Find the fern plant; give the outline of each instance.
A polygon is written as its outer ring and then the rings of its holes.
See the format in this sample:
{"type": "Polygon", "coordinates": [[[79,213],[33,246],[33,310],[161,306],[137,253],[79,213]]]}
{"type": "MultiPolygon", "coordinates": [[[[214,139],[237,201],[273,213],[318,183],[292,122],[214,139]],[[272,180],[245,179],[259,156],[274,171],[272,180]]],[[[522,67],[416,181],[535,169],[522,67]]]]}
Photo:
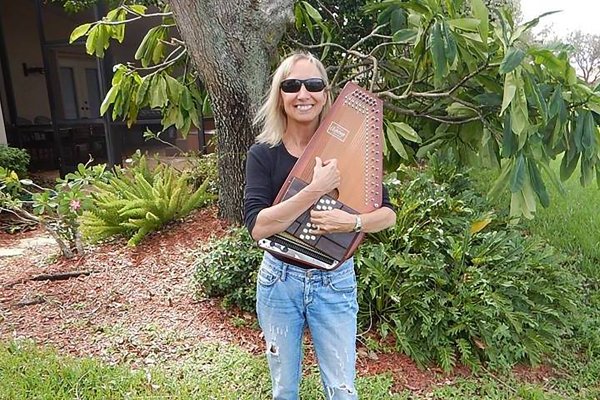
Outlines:
{"type": "Polygon", "coordinates": [[[183,217],[194,209],[207,204],[214,199],[214,195],[207,192],[209,181],[207,180],[195,190],[190,186],[188,174],[178,172],[169,165],[159,164],[154,171],[150,171],[144,156],[131,170],[118,170],[108,184],[100,183],[92,194],[94,205],[90,210],[84,213],[82,220],[83,230],[86,237],[92,241],[96,241],[117,235],[128,237],[128,245],[137,245],[148,234],[157,230],[166,223],[183,217]]]}

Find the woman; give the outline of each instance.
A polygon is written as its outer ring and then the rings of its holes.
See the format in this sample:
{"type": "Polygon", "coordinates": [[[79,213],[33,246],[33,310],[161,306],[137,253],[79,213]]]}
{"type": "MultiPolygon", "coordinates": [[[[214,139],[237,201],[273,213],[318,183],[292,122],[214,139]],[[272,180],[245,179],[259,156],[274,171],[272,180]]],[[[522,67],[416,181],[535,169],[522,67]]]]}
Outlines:
{"type": "MultiPolygon", "coordinates": [[[[332,272],[308,268],[285,258],[265,252],[258,276],[257,289],[257,316],[265,337],[274,399],[298,399],[301,375],[302,339],[305,326],[310,330],[327,399],[358,399],[354,384],[355,376],[357,299],[353,260],[349,259],[332,272]]],[[[331,104],[326,72],[320,61],[310,54],[299,53],[286,58],[275,71],[268,97],[258,113],[255,121],[262,125],[262,131],[248,153],[246,170],[245,207],[245,223],[254,240],[259,240],[284,231],[298,217],[326,194],[339,186],[341,179],[336,160],[321,160],[317,157],[312,180],[308,186],[291,198],[276,205],[271,205],[293,166],[304,150],[331,104]]],[[[376,232],[395,224],[395,214],[384,190],[383,207],[370,213],[357,216],[339,210],[311,212],[311,222],[318,227],[312,233],[350,232],[358,228],[365,232],[376,232]]]]}

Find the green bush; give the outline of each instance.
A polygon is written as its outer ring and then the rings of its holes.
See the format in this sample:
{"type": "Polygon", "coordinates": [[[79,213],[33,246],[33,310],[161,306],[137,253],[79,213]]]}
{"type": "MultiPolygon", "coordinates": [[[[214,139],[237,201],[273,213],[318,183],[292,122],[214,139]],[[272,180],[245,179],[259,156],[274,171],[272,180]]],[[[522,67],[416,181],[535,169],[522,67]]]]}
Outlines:
{"type": "Polygon", "coordinates": [[[85,236],[90,240],[95,241],[116,235],[121,235],[129,238],[128,245],[136,245],[148,234],[155,231],[168,222],[184,217],[192,210],[210,202],[214,196],[207,192],[208,179],[194,191],[189,182],[189,176],[185,173],[180,174],[172,167],[161,163],[153,170],[149,169],[144,156],[128,170],[118,169],[108,183],[96,183],[96,190],[91,194],[95,206],[83,214],[82,227],[85,236]]]}
{"type": "Polygon", "coordinates": [[[202,249],[195,262],[195,281],[198,285],[200,294],[210,297],[223,297],[225,307],[234,305],[243,310],[253,312],[255,308],[256,280],[258,269],[262,259],[263,251],[256,247],[253,240],[245,228],[235,228],[225,237],[212,241],[202,249]]]}
{"type": "Polygon", "coordinates": [[[0,145],[0,167],[10,170],[14,171],[18,176],[22,177],[27,175],[27,173],[30,161],[30,157],[26,150],[12,147],[9,147],[5,145],[0,145]]]}
{"type": "Polygon", "coordinates": [[[544,243],[524,236],[516,227],[507,224],[493,214],[483,198],[471,189],[469,179],[450,165],[434,160],[432,170],[421,172],[405,170],[401,180],[391,179],[390,196],[398,206],[396,226],[371,237],[361,248],[357,256],[360,312],[359,319],[364,327],[374,322],[381,336],[393,335],[398,349],[403,351],[421,365],[433,362],[439,363],[446,371],[450,369],[459,361],[476,369],[481,361],[496,369],[506,368],[520,361],[539,362],[543,354],[558,346],[562,334],[570,332],[576,307],[576,280],[564,265],[564,259],[544,243]]]}
{"type": "Polygon", "coordinates": [[[191,166],[189,170],[190,178],[194,186],[198,187],[207,180],[209,181],[207,191],[212,194],[217,195],[218,193],[218,179],[217,156],[216,152],[204,155],[195,155],[189,157],[190,164],[191,166]]]}

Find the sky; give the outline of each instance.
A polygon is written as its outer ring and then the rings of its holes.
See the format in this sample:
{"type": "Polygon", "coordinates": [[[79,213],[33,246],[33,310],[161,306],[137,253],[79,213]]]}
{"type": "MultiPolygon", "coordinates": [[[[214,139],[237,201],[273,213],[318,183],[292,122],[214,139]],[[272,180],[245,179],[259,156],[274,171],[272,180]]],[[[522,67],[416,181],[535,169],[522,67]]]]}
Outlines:
{"type": "Polygon", "coordinates": [[[562,10],[562,12],[558,13],[542,18],[538,26],[534,28],[534,32],[538,32],[545,26],[552,24],[553,33],[557,36],[564,37],[569,31],[580,30],[586,33],[596,34],[600,34],[600,0],[520,0],[523,17],[523,22],[528,21],[547,11],[562,10]]]}

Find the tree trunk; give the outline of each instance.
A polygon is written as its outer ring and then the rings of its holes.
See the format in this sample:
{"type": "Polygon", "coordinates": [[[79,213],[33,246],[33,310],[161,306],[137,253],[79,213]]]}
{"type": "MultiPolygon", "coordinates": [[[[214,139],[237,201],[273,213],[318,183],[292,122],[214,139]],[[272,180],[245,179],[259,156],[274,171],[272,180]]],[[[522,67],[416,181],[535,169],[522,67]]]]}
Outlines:
{"type": "Polygon", "coordinates": [[[258,132],[252,124],[253,117],[263,98],[269,77],[271,56],[275,53],[286,26],[293,18],[293,0],[169,0],[179,31],[188,48],[195,67],[202,79],[211,97],[216,124],[219,177],[219,215],[231,222],[238,223],[242,220],[244,173],[246,153],[258,132]]]}

